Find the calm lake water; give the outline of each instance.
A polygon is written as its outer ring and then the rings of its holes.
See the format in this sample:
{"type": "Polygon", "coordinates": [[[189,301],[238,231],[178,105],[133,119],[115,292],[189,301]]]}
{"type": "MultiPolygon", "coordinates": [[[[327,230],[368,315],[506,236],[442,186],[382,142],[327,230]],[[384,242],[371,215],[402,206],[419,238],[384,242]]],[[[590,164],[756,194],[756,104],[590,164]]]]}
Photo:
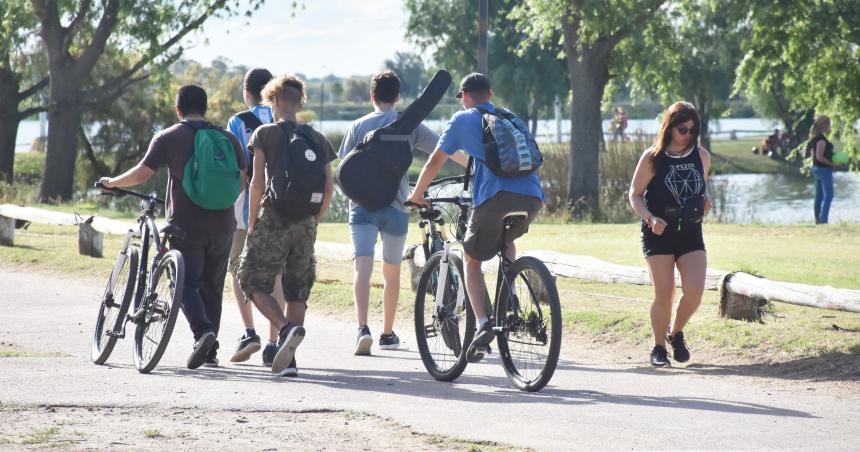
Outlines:
{"type": "MultiPolygon", "coordinates": [[[[813,203],[815,192],[812,179],[799,176],[791,176],[767,174],[735,174],[731,175],[718,175],[711,178],[711,190],[715,192],[721,191],[725,193],[724,197],[715,194],[715,200],[725,199],[725,206],[721,213],[718,205],[714,212],[723,217],[724,221],[736,223],[770,223],[779,224],[814,223],[813,203]]],[[[852,223],[860,223],[860,173],[839,172],[834,174],[834,197],[829,216],[829,223],[847,222],[852,223]]]]}

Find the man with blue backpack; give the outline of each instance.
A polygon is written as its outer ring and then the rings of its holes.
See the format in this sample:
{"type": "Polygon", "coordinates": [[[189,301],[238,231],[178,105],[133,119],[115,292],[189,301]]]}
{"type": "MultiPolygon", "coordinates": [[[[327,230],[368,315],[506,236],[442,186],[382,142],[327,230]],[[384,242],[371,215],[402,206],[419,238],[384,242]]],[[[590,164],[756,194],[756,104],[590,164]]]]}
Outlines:
{"type": "Polygon", "coordinates": [[[246,183],[246,159],[235,137],[222,128],[210,124],[204,118],[207,108],[207,94],[200,86],[186,85],[179,89],[176,99],[176,112],[181,121],[155,135],[142,161],[132,169],[117,177],[104,177],[99,181],[107,188],[135,186],[148,180],[162,167],[168,167],[168,179],[166,193],[166,213],[168,222],[175,232],[170,241],[170,247],[182,253],[185,265],[184,290],[182,296],[182,309],[190,325],[195,341],[192,352],[187,361],[188,368],[194,369],[204,364],[217,365],[217,358],[211,352],[215,346],[220,324],[222,296],[233,233],[236,227],[233,206],[246,183]]]}
{"type": "MultiPolygon", "coordinates": [[[[234,295],[237,301],[245,332],[239,339],[236,349],[229,361],[234,362],[245,362],[262,347],[260,338],[255,331],[252,306],[245,302],[245,296],[242,292],[237,275],[240,257],[245,245],[249,220],[249,187],[246,187],[235,203],[235,212],[237,225],[229,258],[228,271],[231,275],[234,295]]],[[[273,122],[273,114],[270,107],[262,104],[261,90],[273,77],[269,70],[262,68],[254,68],[246,72],[242,85],[243,100],[249,109],[236,114],[229,119],[227,129],[236,136],[244,151],[248,164],[248,180],[253,176],[252,156],[246,147],[254,131],[261,126],[273,122]]],[[[269,331],[269,341],[263,351],[262,360],[264,366],[270,366],[275,353],[279,330],[270,324],[269,331]]],[[[281,307],[285,309],[285,302],[283,293],[276,284],[273,295],[281,307]]]]}
{"type": "Polygon", "coordinates": [[[508,259],[515,260],[516,251],[513,241],[525,234],[546,199],[536,171],[543,161],[534,139],[523,121],[507,110],[495,107],[491,102],[493,95],[489,79],[484,74],[471,73],[462,80],[456,97],[461,100],[464,110],[454,114],[447,124],[433,153],[423,168],[409,201],[418,205],[428,205],[423,195],[430,183],[449,157],[461,149],[470,157],[469,167],[475,169],[471,176],[472,188],[472,210],[463,244],[465,269],[466,289],[479,326],[467,354],[470,362],[480,361],[489,350],[489,346],[495,336],[490,323],[486,305],[487,289],[481,269],[481,263],[492,258],[500,249],[505,216],[512,212],[527,212],[527,218],[515,224],[506,232],[508,259]]]}

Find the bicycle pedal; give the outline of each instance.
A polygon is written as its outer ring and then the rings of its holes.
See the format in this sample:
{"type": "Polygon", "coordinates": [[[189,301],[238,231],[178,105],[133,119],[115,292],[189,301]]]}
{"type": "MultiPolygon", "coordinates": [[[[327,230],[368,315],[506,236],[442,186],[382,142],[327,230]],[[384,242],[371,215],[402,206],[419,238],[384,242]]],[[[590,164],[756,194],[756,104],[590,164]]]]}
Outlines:
{"type": "Polygon", "coordinates": [[[124,338],[124,333],[111,330],[110,330],[106,332],[106,335],[110,337],[120,338],[120,339],[124,338]]]}
{"type": "Polygon", "coordinates": [[[432,325],[427,325],[424,327],[425,333],[425,337],[429,338],[436,337],[437,333],[436,328],[432,325]]]}

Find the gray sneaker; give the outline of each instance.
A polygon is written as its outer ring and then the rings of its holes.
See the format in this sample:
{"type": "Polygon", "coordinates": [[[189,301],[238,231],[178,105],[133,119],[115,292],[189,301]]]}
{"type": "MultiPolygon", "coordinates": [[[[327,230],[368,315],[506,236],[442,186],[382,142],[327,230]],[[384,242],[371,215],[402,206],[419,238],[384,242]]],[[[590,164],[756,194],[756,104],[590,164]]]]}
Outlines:
{"type": "Polygon", "coordinates": [[[385,350],[391,350],[399,348],[400,344],[399,337],[392,331],[392,335],[388,335],[382,334],[379,338],[379,348],[385,350]]]}
{"type": "Polygon", "coordinates": [[[294,357],[288,366],[282,371],[280,375],[286,377],[297,377],[298,375],[298,371],[296,363],[295,357],[294,357]]]}
{"type": "Polygon", "coordinates": [[[369,356],[371,353],[371,347],[373,342],[371,334],[368,325],[364,325],[360,327],[359,326],[357,334],[354,355],[361,356],[369,356]]]}
{"type": "Polygon", "coordinates": [[[239,340],[236,350],[230,359],[231,362],[243,362],[248,360],[251,356],[253,354],[260,350],[261,346],[261,342],[259,336],[255,334],[256,335],[250,336],[243,335],[239,340]]]}

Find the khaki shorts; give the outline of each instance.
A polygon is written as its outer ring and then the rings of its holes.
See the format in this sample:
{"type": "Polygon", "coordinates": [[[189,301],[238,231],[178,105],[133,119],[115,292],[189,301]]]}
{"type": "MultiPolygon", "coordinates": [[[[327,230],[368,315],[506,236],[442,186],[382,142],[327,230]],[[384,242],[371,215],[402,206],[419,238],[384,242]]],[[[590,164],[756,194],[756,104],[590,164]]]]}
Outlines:
{"type": "Polygon", "coordinates": [[[228,271],[233,274],[237,274],[241,255],[242,254],[247,236],[247,230],[243,229],[237,229],[234,233],[233,240],[229,256],[228,267],[228,271]]]}
{"type": "Polygon", "coordinates": [[[248,236],[241,256],[237,274],[241,288],[249,300],[254,292],[272,293],[277,275],[282,272],[281,282],[286,300],[304,302],[308,300],[315,278],[316,264],[314,254],[317,227],[314,217],[310,216],[299,220],[287,220],[280,217],[269,208],[264,207],[254,229],[248,236]]]}
{"type": "Polygon", "coordinates": [[[506,240],[511,242],[525,234],[542,206],[541,200],[535,197],[505,191],[501,191],[472,211],[463,244],[464,251],[473,258],[483,261],[491,259],[501,248],[501,241],[504,230],[504,218],[509,212],[524,211],[528,213],[528,217],[523,221],[516,222],[505,234],[506,240]]]}

